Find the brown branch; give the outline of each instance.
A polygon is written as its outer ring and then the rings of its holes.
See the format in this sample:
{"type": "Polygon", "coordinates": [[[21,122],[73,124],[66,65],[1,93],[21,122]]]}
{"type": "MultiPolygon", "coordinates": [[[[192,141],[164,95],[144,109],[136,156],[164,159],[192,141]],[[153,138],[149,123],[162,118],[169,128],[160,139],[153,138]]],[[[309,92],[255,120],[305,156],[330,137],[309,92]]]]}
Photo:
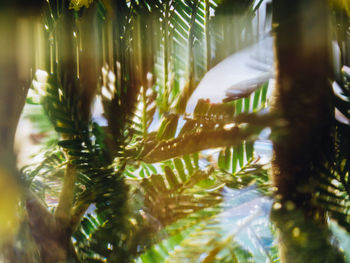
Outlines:
{"type": "MultiPolygon", "coordinates": [[[[32,191],[28,190],[25,197],[26,199],[26,208],[28,215],[29,221],[30,227],[31,225],[32,232],[36,232],[39,235],[41,235],[51,229],[51,230],[55,229],[55,222],[53,216],[48,210],[46,206],[43,201],[39,200],[41,199],[35,195],[32,191]]],[[[32,234],[35,236],[35,233],[32,234]]]]}
{"type": "Polygon", "coordinates": [[[244,140],[251,139],[252,136],[258,134],[264,126],[250,126],[247,128],[240,128],[236,126],[228,129],[223,128],[216,130],[211,130],[207,131],[205,130],[198,132],[184,135],[171,140],[159,142],[154,149],[149,152],[143,157],[143,161],[147,163],[153,163],[188,154],[194,153],[206,149],[236,145],[240,143],[244,140]]]}
{"type": "Polygon", "coordinates": [[[87,200],[79,200],[72,209],[70,224],[70,226],[73,232],[75,231],[85,213],[89,206],[90,206],[91,202],[87,200]]]}
{"type": "Polygon", "coordinates": [[[76,169],[72,164],[68,164],[66,167],[64,178],[63,186],[60,194],[59,201],[58,205],[55,211],[55,219],[65,226],[69,224],[71,216],[71,211],[73,203],[74,193],[74,189],[77,175],[76,173],[76,169]]]}
{"type": "MultiPolygon", "coordinates": [[[[174,139],[159,141],[153,138],[147,140],[144,145],[144,149],[141,155],[144,162],[151,163],[162,161],[179,156],[196,152],[207,149],[221,147],[237,145],[244,140],[249,140],[253,139],[252,136],[257,135],[263,128],[272,127],[277,131],[285,128],[286,123],[275,114],[265,114],[257,113],[249,114],[243,113],[231,119],[224,120],[220,123],[217,119],[212,125],[218,124],[222,127],[215,129],[204,129],[198,132],[187,133],[174,139]],[[236,126],[231,127],[231,124],[236,126]]],[[[191,122],[191,119],[186,120],[191,122]]]]}
{"type": "Polygon", "coordinates": [[[67,253],[64,240],[67,240],[62,237],[62,231],[60,231],[60,225],[57,224],[53,216],[47,209],[44,203],[31,191],[27,191],[26,196],[26,208],[28,215],[28,220],[31,233],[35,241],[38,245],[40,247],[40,251],[42,262],[64,262],[67,258],[67,253]]]}

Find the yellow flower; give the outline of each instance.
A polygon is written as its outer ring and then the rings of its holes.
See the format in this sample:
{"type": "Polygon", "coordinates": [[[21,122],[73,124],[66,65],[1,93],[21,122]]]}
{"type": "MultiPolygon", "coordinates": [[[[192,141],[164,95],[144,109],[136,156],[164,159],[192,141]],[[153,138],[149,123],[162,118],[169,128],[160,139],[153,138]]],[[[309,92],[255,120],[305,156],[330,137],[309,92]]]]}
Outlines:
{"type": "Polygon", "coordinates": [[[73,9],[77,11],[81,9],[84,5],[87,9],[89,6],[93,1],[94,0],[71,0],[70,2],[69,9],[73,9]]]}

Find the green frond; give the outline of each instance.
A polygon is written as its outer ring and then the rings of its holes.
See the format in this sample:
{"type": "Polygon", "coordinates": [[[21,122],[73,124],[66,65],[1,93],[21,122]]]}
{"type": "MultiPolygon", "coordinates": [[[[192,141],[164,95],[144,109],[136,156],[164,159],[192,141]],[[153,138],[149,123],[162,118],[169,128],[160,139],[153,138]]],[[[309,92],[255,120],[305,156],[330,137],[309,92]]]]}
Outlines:
{"type": "MultiPolygon", "coordinates": [[[[230,208],[233,203],[229,204],[225,202],[225,184],[236,189],[243,189],[247,186],[251,186],[255,183],[260,191],[264,193],[271,193],[267,186],[268,179],[266,171],[260,166],[249,162],[249,164],[234,175],[226,173],[217,172],[211,168],[210,173],[205,173],[194,166],[190,158],[185,160],[177,158],[170,161],[165,162],[163,166],[164,175],[158,174],[143,179],[136,187],[136,189],[142,189],[143,203],[142,207],[145,213],[144,217],[154,220],[153,224],[157,225],[160,232],[160,239],[164,239],[161,243],[150,248],[146,253],[142,254],[136,262],[149,262],[146,260],[153,260],[153,262],[165,262],[165,258],[176,252],[171,252],[175,246],[179,247],[181,241],[198,228],[206,225],[207,221],[230,208]],[[164,238],[164,230],[168,237],[164,238]],[[190,166],[185,164],[190,162],[190,166]]],[[[136,182],[131,181],[131,186],[136,182]]],[[[239,199],[235,205],[239,205],[239,199]]]]}
{"type": "MultiPolygon", "coordinates": [[[[264,211],[260,215],[246,216],[240,216],[239,208],[243,201],[247,206],[251,202],[255,202],[259,200],[266,202],[256,197],[253,190],[241,190],[242,192],[226,189],[223,190],[223,202],[215,208],[214,212],[210,209],[204,209],[204,210],[193,214],[199,217],[204,215],[196,224],[188,226],[187,230],[183,230],[172,236],[158,245],[154,246],[134,262],[235,262],[257,262],[263,258],[271,258],[269,249],[273,247],[272,238],[268,226],[267,215],[264,211]],[[240,239],[244,237],[248,232],[242,228],[247,228],[255,233],[254,239],[259,242],[254,242],[247,247],[242,247],[240,239]],[[205,210],[207,210],[209,214],[205,216],[205,210]],[[225,190],[230,195],[226,197],[225,190]],[[236,223],[241,221],[241,225],[236,223]],[[252,261],[254,256],[256,261],[252,261]],[[265,217],[264,221],[261,220],[265,217]],[[259,252],[255,251],[256,248],[259,252]]],[[[182,226],[177,223],[166,228],[169,230],[177,226],[182,226]]],[[[190,215],[186,220],[190,223],[193,219],[190,215]]],[[[244,243],[248,246],[245,239],[244,243]]]]}
{"type": "Polygon", "coordinates": [[[56,150],[46,152],[44,158],[40,163],[26,166],[21,168],[21,174],[25,183],[29,185],[33,192],[37,193],[41,199],[45,200],[45,193],[49,194],[51,198],[58,198],[59,192],[61,187],[64,170],[64,166],[66,161],[62,151],[55,149],[56,150]]]}
{"type": "MultiPolygon", "coordinates": [[[[238,0],[233,4],[229,1],[217,1],[218,5],[215,9],[215,15],[211,21],[212,37],[215,42],[215,55],[212,64],[214,65],[238,50],[255,42],[252,32],[253,28],[251,22],[256,11],[254,8],[254,1],[250,1],[238,0]]],[[[258,2],[256,6],[260,6],[258,2]]]]}
{"type": "Polygon", "coordinates": [[[158,224],[164,227],[194,212],[214,205],[220,202],[220,196],[213,192],[212,194],[209,190],[219,186],[215,184],[215,176],[212,169],[204,171],[194,167],[190,164],[180,159],[174,159],[170,166],[164,164],[163,168],[164,174],[154,174],[149,177],[142,179],[139,191],[143,192],[144,205],[143,209],[146,214],[157,220],[158,224]],[[210,185],[203,183],[209,180],[214,182],[210,185]]]}
{"type": "MultiPolygon", "coordinates": [[[[319,178],[313,184],[317,191],[316,200],[329,214],[330,217],[337,221],[338,224],[343,227],[349,232],[350,230],[350,218],[349,214],[350,204],[350,182],[349,178],[350,164],[350,156],[349,152],[350,140],[349,134],[350,128],[348,124],[339,122],[338,120],[335,120],[336,125],[335,134],[335,157],[334,162],[329,162],[320,172],[319,178]]],[[[350,103],[347,101],[350,96],[349,90],[350,76],[344,67],[342,72],[343,82],[341,86],[340,84],[342,94],[334,95],[333,101],[335,108],[343,114],[347,118],[349,118],[348,112],[350,109],[350,103]]]]}
{"type": "MultiPolygon", "coordinates": [[[[164,140],[157,140],[156,138],[152,137],[145,141],[145,146],[141,155],[143,161],[149,163],[153,163],[184,155],[198,152],[204,150],[213,148],[235,146],[241,145],[245,141],[249,142],[257,137],[257,136],[266,125],[265,121],[268,121],[270,125],[275,125],[277,119],[272,116],[263,116],[242,114],[238,116],[230,122],[225,118],[214,122],[211,120],[198,121],[191,119],[187,119],[178,136],[172,139],[164,140]]],[[[246,151],[250,156],[252,153],[252,144],[246,143],[246,151]]],[[[238,148],[241,153],[243,151],[238,148]]],[[[223,116],[221,113],[220,118],[223,116]]]]}
{"type": "MultiPolygon", "coordinates": [[[[249,219],[246,225],[251,233],[262,234],[249,246],[256,246],[257,251],[252,251],[239,240],[238,234],[244,228],[232,231],[236,225],[241,204],[248,200],[254,202],[254,198],[248,194],[242,203],[240,196],[250,192],[245,186],[259,185],[258,189],[268,194],[267,172],[253,161],[253,141],[265,126],[266,115],[262,117],[256,113],[266,105],[267,84],[248,96],[232,102],[217,104],[199,101],[193,116],[183,115],[189,97],[203,76],[217,60],[225,58],[220,49],[225,43],[229,28],[218,30],[218,22],[212,14],[237,13],[227,1],[174,0],[170,1],[93,1],[88,8],[82,8],[78,11],[69,10],[69,1],[53,1],[48,2],[49,7],[45,22],[48,53],[50,57],[48,65],[49,77],[42,102],[43,107],[60,139],[54,144],[59,149],[37,166],[29,168],[23,172],[38,192],[51,191],[57,195],[61,189],[63,168],[68,162],[77,172],[70,226],[74,247],[82,262],[129,262],[137,257],[143,262],[184,262],[182,257],[205,262],[251,262],[255,256],[272,259],[269,250],[272,245],[270,236],[259,231],[260,226],[266,230],[266,226],[251,223],[257,218],[249,219]],[[81,67],[88,66],[81,55],[87,45],[81,35],[84,19],[93,21],[94,31],[90,36],[98,38],[100,49],[96,51],[101,59],[96,65],[101,69],[91,83],[84,83],[81,67]],[[90,108],[93,97],[103,104],[103,124],[99,125],[90,108]],[[209,158],[202,150],[222,147],[217,161],[209,158]],[[40,186],[40,177],[47,178],[58,185],[40,186]],[[151,132],[151,125],[160,121],[160,128],[151,132]],[[206,256],[199,245],[206,243],[208,250],[206,256]],[[62,43],[68,43],[64,49],[62,43]]],[[[235,30],[235,37],[242,34],[244,39],[240,45],[252,41],[249,37],[250,26],[238,19],[239,24],[235,30]]],[[[237,3],[249,21],[254,13],[252,2],[237,3]]]]}

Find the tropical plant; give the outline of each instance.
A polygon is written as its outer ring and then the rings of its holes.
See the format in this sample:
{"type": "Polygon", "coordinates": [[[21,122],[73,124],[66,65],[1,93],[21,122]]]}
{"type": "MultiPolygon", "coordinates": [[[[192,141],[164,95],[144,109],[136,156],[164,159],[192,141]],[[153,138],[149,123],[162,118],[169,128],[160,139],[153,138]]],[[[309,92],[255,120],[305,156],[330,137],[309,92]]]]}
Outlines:
{"type": "MultiPolygon", "coordinates": [[[[332,6],[334,21],[339,25],[337,41],[344,41],[344,27],[349,21],[346,5],[328,5],[325,1],[306,18],[320,23],[308,31],[307,44],[319,33],[321,49],[308,55],[298,30],[305,27],[305,19],[298,20],[294,30],[290,30],[294,10],[298,18],[305,18],[305,11],[317,5],[317,1],[310,1],[309,6],[298,5],[290,12],[289,5],[274,1],[273,5],[276,27],[276,49],[278,65],[277,94],[273,101],[271,113],[266,113],[269,103],[267,82],[215,104],[205,99],[198,100],[193,112],[186,112],[187,102],[202,78],[211,68],[231,54],[260,40],[256,27],[256,15],[264,1],[172,0],[115,1],[105,0],[85,1],[49,0],[44,5],[41,18],[34,21],[37,62],[37,68],[22,116],[36,127],[40,148],[37,160],[32,156],[29,164],[16,171],[13,159],[9,164],[3,159],[0,169],[7,168],[14,175],[7,193],[13,206],[5,211],[13,214],[3,222],[13,222],[11,238],[1,238],[5,260],[15,262],[279,262],[280,258],[286,262],[321,262],[311,258],[316,252],[331,262],[343,262],[344,258],[327,227],[327,219],[333,219],[349,232],[349,153],[349,124],[337,122],[330,113],[336,108],[349,119],[349,73],[345,67],[337,80],[330,73],[330,63],[327,57],[328,51],[321,44],[330,42],[326,35],[327,9],[332,6]],[[270,127],[276,156],[272,164],[262,162],[253,146],[270,127]],[[332,96],[329,79],[338,81],[342,91],[341,97],[332,96]],[[298,70],[286,62],[290,57],[289,51],[295,52],[294,63],[305,63],[298,70]],[[271,205],[273,209],[272,217],[275,226],[268,220],[271,205]],[[280,236],[280,245],[274,236],[277,230],[280,236]],[[284,87],[286,80],[292,83],[290,89],[284,87]],[[305,114],[305,109],[312,109],[311,114],[305,114]],[[318,63],[316,67],[312,62],[314,58],[318,63]],[[298,74],[304,71],[311,74],[298,74]]],[[[340,45],[343,67],[346,63],[347,45],[340,45]]],[[[12,153],[11,143],[6,149],[12,153]]]]}

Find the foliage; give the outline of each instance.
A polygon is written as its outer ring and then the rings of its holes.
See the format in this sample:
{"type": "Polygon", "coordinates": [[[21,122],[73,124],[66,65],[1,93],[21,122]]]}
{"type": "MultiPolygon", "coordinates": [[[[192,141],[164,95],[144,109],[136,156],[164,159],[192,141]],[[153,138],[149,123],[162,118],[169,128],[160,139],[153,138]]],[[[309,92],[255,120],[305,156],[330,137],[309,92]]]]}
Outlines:
{"type": "MultiPolygon", "coordinates": [[[[268,219],[274,189],[268,175],[269,166],[261,163],[254,149],[254,143],[264,128],[279,126],[279,120],[263,111],[268,107],[268,83],[264,83],[250,94],[221,103],[199,100],[193,113],[185,113],[187,101],[205,73],[224,58],[256,40],[252,22],[262,1],[173,0],[111,1],[81,1],[49,0],[44,18],[48,79],[39,87],[33,87],[34,91],[41,94],[41,100],[36,104],[48,117],[43,119],[42,112],[28,115],[48,139],[42,146],[43,158],[39,163],[27,165],[21,169],[22,180],[29,192],[34,192],[46,205],[50,214],[60,223],[57,213],[64,205],[68,206],[67,234],[78,262],[279,262],[278,250],[273,234],[274,230],[268,219]],[[62,197],[62,193],[72,195],[72,202],[62,197]]],[[[349,143],[349,125],[335,120],[335,158],[320,168],[318,180],[309,184],[315,191],[314,202],[323,207],[339,225],[350,231],[349,208],[349,143]]],[[[343,99],[334,96],[334,106],[349,119],[350,75],[344,70],[341,84],[343,99]]],[[[23,238],[32,241],[24,222],[23,238]]],[[[33,261],[38,257],[38,249],[31,249],[33,261]]],[[[27,99],[28,103],[35,104],[33,97],[27,99]]]]}
{"type": "MultiPolygon", "coordinates": [[[[349,155],[348,151],[349,139],[349,125],[340,121],[335,119],[336,126],[335,127],[335,156],[334,164],[329,162],[328,167],[324,167],[320,173],[319,184],[316,188],[318,194],[317,201],[326,208],[332,218],[336,220],[340,226],[343,226],[348,232],[350,229],[348,214],[349,208],[348,200],[349,196],[349,155]]],[[[348,100],[350,95],[349,90],[350,76],[347,72],[347,68],[343,68],[342,73],[341,94],[334,93],[334,104],[337,110],[349,118],[348,111],[350,109],[348,100]]]]}

